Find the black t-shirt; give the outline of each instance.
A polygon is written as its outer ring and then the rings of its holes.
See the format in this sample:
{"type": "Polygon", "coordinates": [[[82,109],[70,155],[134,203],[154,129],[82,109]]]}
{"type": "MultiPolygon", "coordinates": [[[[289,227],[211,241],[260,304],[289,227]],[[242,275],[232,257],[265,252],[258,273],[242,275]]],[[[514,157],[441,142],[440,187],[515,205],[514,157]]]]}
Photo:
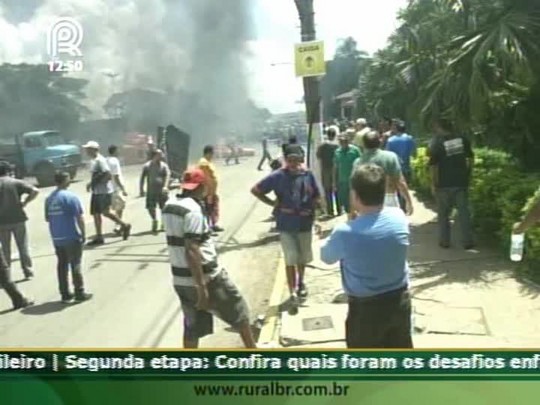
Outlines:
{"type": "Polygon", "coordinates": [[[334,164],[334,159],[336,150],[340,146],[336,143],[326,142],[319,146],[317,153],[317,157],[321,162],[321,167],[324,169],[329,169],[333,168],[334,164]]]}
{"type": "Polygon", "coordinates": [[[434,138],[429,148],[430,164],[438,167],[438,180],[437,185],[442,188],[449,187],[468,187],[470,179],[470,171],[466,161],[474,158],[470,141],[466,138],[462,136],[450,135],[434,138]]]}
{"type": "Polygon", "coordinates": [[[24,194],[29,194],[33,191],[33,187],[24,181],[5,176],[0,178],[0,225],[9,225],[27,221],[27,217],[22,206],[21,197],[24,194]]]}

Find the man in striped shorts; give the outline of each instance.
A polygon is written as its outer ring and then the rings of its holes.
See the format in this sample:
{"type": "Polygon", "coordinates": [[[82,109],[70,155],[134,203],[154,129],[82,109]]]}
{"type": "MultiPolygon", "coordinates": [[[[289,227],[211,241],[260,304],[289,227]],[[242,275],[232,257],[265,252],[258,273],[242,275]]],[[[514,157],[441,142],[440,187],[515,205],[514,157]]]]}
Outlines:
{"type": "Polygon", "coordinates": [[[255,348],[256,346],[251,330],[248,306],[236,286],[230,279],[226,271],[218,266],[216,247],[204,208],[205,188],[206,179],[203,171],[198,168],[187,169],[183,177],[182,194],[168,200],[162,212],[170,258],[175,290],[180,300],[184,316],[184,348],[199,348],[199,339],[213,333],[213,314],[237,330],[246,348],[255,348]]]}

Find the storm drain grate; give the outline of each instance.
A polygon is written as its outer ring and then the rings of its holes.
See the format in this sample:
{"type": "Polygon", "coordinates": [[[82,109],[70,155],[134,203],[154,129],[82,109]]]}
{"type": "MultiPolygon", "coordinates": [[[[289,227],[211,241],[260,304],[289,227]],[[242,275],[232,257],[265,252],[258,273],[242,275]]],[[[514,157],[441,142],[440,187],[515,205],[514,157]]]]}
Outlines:
{"type": "Polygon", "coordinates": [[[303,331],[312,331],[319,330],[330,329],[334,328],[331,316],[322,316],[320,317],[316,317],[303,319],[302,321],[303,331]]]}

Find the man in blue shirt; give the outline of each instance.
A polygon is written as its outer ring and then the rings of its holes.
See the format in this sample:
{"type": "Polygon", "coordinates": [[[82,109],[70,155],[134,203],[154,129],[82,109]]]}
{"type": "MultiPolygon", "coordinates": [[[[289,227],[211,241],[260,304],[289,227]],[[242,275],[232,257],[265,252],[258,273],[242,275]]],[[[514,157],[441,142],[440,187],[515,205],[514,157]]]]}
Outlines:
{"type": "Polygon", "coordinates": [[[307,297],[307,291],[304,281],[305,266],[313,260],[312,247],[312,233],[315,217],[315,212],[320,204],[320,197],[319,190],[313,173],[303,168],[304,156],[302,148],[298,145],[293,144],[286,147],[284,151],[286,166],[270,174],[252,188],[252,194],[264,203],[273,207],[276,220],[276,227],[280,235],[281,242],[286,268],[288,284],[291,296],[291,314],[297,313],[298,299],[307,297]],[[266,196],[271,192],[275,193],[277,199],[273,200],[266,196]]]}
{"type": "Polygon", "coordinates": [[[67,189],[70,183],[70,177],[68,173],[59,173],[54,176],[57,188],[45,201],[45,215],[58,259],[57,268],[57,274],[62,303],[70,303],[74,298],[77,303],[90,299],[93,295],[85,293],[83,278],[81,270],[82,250],[85,240],[85,225],[82,205],[78,197],[67,189]],[[72,279],[74,287],[74,295],[69,291],[68,274],[71,267],[72,279]]]}
{"type": "Polygon", "coordinates": [[[349,223],[336,226],[329,238],[321,248],[321,260],[329,265],[340,261],[343,287],[349,299],[349,309],[346,324],[346,339],[348,348],[412,348],[411,327],[411,301],[408,289],[409,278],[408,273],[407,253],[409,244],[409,228],[406,216],[398,207],[384,207],[386,174],[379,165],[369,164],[357,167],[351,177],[352,203],[359,216],[349,223]]]}
{"type": "Polygon", "coordinates": [[[410,135],[406,133],[406,127],[403,121],[396,119],[392,121],[392,135],[388,140],[386,146],[386,150],[393,152],[398,156],[401,166],[403,174],[408,184],[410,184],[411,178],[411,157],[416,156],[416,144],[414,138],[410,135]]]}

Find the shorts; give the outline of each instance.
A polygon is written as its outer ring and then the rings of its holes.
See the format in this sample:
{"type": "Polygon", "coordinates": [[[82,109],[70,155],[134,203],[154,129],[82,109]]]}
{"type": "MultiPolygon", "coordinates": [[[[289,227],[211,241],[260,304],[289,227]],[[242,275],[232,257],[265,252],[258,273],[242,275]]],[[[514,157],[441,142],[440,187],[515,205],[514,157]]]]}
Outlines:
{"type": "Polygon", "coordinates": [[[91,199],[90,207],[90,211],[91,215],[97,215],[109,212],[112,204],[112,194],[92,194],[91,199]]]}
{"type": "Polygon", "coordinates": [[[398,194],[394,193],[387,193],[385,196],[384,205],[385,207],[389,207],[400,208],[400,202],[398,196],[398,194]]]}
{"type": "Polygon", "coordinates": [[[341,207],[338,207],[339,210],[342,206],[347,213],[351,213],[350,203],[350,188],[348,183],[343,183],[345,184],[339,184],[337,188],[338,200],[341,207]]]}
{"type": "Polygon", "coordinates": [[[305,265],[313,261],[312,242],[312,231],[307,232],[280,232],[280,239],[285,262],[286,266],[292,266],[305,265]]]}
{"type": "Polygon", "coordinates": [[[151,193],[146,195],[146,209],[151,210],[156,209],[156,207],[163,209],[168,199],[168,194],[163,192],[164,193],[151,193]]]}
{"type": "Polygon", "coordinates": [[[207,285],[210,307],[209,311],[204,311],[196,309],[197,299],[197,291],[195,287],[174,286],[180,300],[182,309],[184,316],[184,335],[187,340],[194,341],[213,333],[213,314],[232,327],[236,329],[240,328],[243,324],[249,323],[249,310],[246,302],[235,285],[229,277],[226,271],[222,270],[216,277],[209,281],[207,285]]]}
{"type": "Polygon", "coordinates": [[[114,211],[119,212],[117,211],[122,211],[125,209],[126,205],[126,201],[121,191],[117,191],[113,193],[111,206],[113,210],[114,211]]]}

